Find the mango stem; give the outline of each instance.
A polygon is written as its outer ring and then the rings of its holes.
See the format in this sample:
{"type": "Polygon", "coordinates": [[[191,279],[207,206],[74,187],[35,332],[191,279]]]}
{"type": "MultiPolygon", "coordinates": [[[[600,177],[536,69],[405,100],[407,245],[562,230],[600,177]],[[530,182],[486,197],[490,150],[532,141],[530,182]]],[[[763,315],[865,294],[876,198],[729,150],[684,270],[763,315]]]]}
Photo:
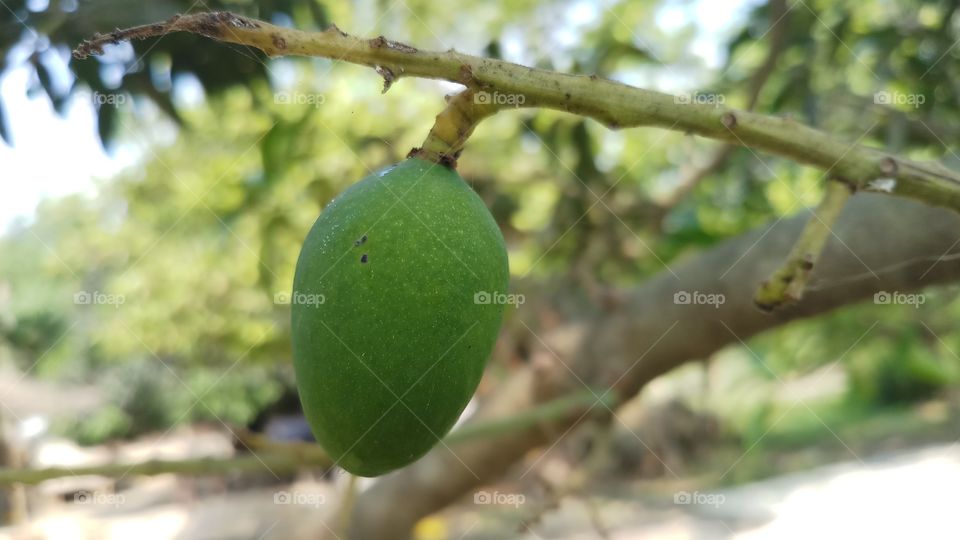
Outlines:
{"type": "Polygon", "coordinates": [[[489,102],[491,100],[478,99],[477,89],[470,87],[448,98],[447,106],[437,115],[434,125],[420,148],[414,148],[407,157],[416,157],[434,162],[455,169],[458,158],[467,140],[479,122],[497,112],[500,107],[489,102]]]}

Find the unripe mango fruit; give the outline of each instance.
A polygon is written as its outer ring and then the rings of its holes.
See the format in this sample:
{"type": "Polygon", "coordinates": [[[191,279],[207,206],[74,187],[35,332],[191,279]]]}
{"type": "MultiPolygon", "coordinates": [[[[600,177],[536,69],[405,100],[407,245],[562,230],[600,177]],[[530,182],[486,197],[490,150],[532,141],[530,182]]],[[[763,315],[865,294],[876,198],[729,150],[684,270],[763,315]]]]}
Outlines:
{"type": "Polygon", "coordinates": [[[496,294],[507,292],[508,264],[503,235],[482,201],[455,171],[443,165],[413,158],[368,176],[346,190],[325,208],[306,237],[298,262],[291,299],[294,364],[302,405],[315,437],[339,466],[359,476],[377,476],[415,461],[433,447],[453,426],[477,387],[502,321],[503,305],[496,302],[496,294]]]}

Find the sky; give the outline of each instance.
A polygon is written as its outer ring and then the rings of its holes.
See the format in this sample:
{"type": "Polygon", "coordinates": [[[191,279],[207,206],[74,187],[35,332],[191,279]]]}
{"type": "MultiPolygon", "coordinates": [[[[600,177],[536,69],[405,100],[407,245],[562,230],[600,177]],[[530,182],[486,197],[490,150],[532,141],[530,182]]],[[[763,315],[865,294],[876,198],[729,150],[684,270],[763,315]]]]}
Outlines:
{"type": "MultiPolygon", "coordinates": [[[[135,145],[120,143],[108,153],[101,146],[97,133],[96,115],[93,100],[89,91],[77,93],[68,104],[63,116],[58,115],[42,91],[31,97],[26,93],[31,83],[29,70],[21,65],[0,74],[0,89],[9,127],[15,141],[12,147],[0,140],[0,234],[18,220],[29,222],[42,198],[62,196],[73,193],[95,194],[98,182],[107,180],[125,168],[135,165],[145,153],[135,145]]],[[[702,58],[708,67],[717,68],[723,63],[724,34],[740,23],[748,10],[761,0],[698,0],[694,2],[677,2],[666,5],[658,13],[655,22],[662,31],[668,32],[681,29],[688,21],[695,21],[699,34],[690,44],[690,52],[702,58]]],[[[599,7],[594,2],[580,2],[574,5],[578,12],[577,19],[588,21],[599,7]]],[[[677,91],[683,83],[657,79],[658,90],[677,91]]],[[[66,69],[66,51],[59,51],[60,80],[70,79],[66,69]]],[[[9,65],[18,66],[17,56],[25,54],[25,48],[13,48],[9,65]]]]}
{"type": "Polygon", "coordinates": [[[92,105],[81,97],[74,98],[68,106],[63,117],[58,115],[44,94],[30,98],[25,91],[28,85],[29,70],[22,67],[6,71],[0,83],[0,90],[14,141],[13,148],[0,141],[0,180],[3,184],[3,195],[0,199],[0,228],[5,230],[14,219],[31,216],[42,198],[74,193],[94,193],[94,178],[108,178],[136,159],[128,152],[118,151],[114,156],[106,155],[98,139],[95,113],[92,105]]]}

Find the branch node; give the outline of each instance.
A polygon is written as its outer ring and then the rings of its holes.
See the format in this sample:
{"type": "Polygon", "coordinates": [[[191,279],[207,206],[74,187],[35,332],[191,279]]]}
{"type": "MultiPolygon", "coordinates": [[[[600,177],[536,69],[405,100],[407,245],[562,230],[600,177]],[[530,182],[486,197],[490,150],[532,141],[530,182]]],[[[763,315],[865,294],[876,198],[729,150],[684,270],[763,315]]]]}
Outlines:
{"type": "Polygon", "coordinates": [[[721,116],[720,120],[722,125],[728,129],[733,129],[737,124],[737,119],[735,115],[731,112],[726,112],[721,116]]]}
{"type": "Polygon", "coordinates": [[[418,52],[418,49],[400,42],[390,40],[381,35],[369,41],[374,48],[386,48],[397,51],[407,53],[414,53],[418,52]]]}
{"type": "Polygon", "coordinates": [[[473,74],[471,66],[467,64],[461,64],[459,70],[459,80],[457,81],[467,86],[479,86],[473,74]]]}
{"type": "Polygon", "coordinates": [[[896,160],[891,157],[884,157],[880,162],[880,170],[887,176],[893,176],[897,173],[898,167],[896,160]]]}

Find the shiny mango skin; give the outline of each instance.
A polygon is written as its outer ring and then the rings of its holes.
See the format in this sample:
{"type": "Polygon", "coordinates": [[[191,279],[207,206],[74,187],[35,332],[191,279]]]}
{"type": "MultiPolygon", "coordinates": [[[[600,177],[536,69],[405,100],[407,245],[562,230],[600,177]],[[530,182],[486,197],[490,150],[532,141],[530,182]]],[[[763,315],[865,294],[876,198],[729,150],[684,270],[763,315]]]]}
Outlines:
{"type": "Polygon", "coordinates": [[[341,467],[358,476],[378,476],[411,463],[425,454],[451,429],[476,389],[502,323],[503,304],[476,302],[477,294],[506,294],[509,276],[507,255],[501,231],[481,200],[454,170],[416,157],[374,173],[347,189],[324,209],[306,238],[298,261],[291,298],[294,363],[303,410],[318,442],[341,467]]]}

